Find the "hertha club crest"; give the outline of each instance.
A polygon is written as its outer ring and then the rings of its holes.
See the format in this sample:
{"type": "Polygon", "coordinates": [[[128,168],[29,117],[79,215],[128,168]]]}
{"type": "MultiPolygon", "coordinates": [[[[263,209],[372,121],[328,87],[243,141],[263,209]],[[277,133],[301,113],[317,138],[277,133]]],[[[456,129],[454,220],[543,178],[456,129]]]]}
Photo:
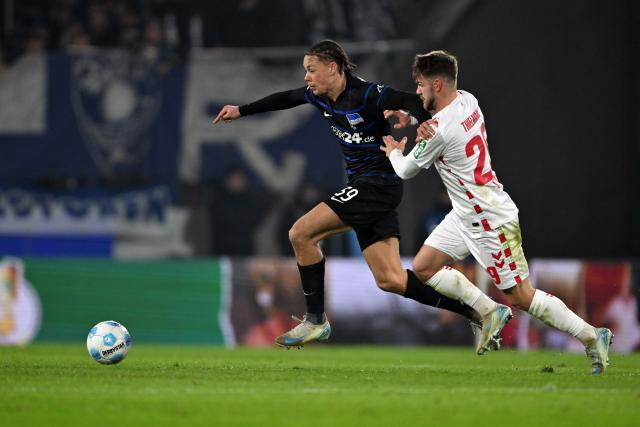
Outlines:
{"type": "Polygon", "coordinates": [[[147,61],[137,56],[122,52],[113,52],[79,56],[72,59],[71,68],[71,100],[81,134],[100,173],[106,176],[124,173],[135,169],[147,153],[151,144],[149,130],[161,106],[162,94],[159,83],[147,61]]]}

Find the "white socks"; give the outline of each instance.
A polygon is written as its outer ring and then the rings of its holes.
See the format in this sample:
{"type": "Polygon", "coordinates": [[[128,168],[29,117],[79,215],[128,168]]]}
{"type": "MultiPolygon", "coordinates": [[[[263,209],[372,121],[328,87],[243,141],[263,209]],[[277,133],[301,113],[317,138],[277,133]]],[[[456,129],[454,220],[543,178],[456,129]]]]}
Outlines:
{"type": "Polygon", "coordinates": [[[456,270],[449,267],[444,267],[431,277],[426,283],[440,293],[450,298],[458,300],[471,307],[483,317],[496,309],[497,304],[469,281],[463,274],[456,270]]]}
{"type": "MultiPolygon", "coordinates": [[[[528,311],[530,315],[559,330],[567,332],[581,341],[585,346],[590,344],[597,338],[595,328],[586,322],[567,307],[563,301],[556,297],[536,289],[528,311]]],[[[468,305],[484,317],[496,309],[497,304],[475,286],[461,273],[457,270],[445,267],[432,276],[426,283],[440,293],[446,296],[460,301],[468,305]]]]}
{"type": "Polygon", "coordinates": [[[587,323],[581,318],[573,312],[559,298],[536,289],[528,311],[532,316],[557,329],[568,333],[580,340],[583,344],[588,345],[596,339],[596,333],[595,328],[587,323]]]}

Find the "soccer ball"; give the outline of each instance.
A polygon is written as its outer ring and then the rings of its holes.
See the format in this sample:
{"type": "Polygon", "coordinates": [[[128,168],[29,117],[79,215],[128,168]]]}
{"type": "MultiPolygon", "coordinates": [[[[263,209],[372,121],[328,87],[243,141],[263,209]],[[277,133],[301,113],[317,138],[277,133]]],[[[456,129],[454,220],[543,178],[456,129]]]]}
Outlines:
{"type": "Polygon", "coordinates": [[[128,330],[121,324],[112,320],[99,322],[90,330],[87,339],[87,348],[89,353],[93,359],[102,364],[115,364],[121,362],[126,356],[131,348],[132,340],[128,330]]]}

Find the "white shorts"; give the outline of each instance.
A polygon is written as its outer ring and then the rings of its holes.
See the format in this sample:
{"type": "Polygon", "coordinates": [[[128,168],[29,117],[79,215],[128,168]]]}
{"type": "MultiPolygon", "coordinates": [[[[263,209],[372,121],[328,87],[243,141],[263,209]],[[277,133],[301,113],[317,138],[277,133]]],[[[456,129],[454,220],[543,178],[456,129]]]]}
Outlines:
{"type": "Polygon", "coordinates": [[[481,227],[477,230],[466,227],[452,210],[426,239],[424,243],[447,254],[456,260],[461,260],[472,254],[477,261],[487,272],[498,288],[502,290],[511,288],[529,276],[528,265],[522,247],[522,241],[519,223],[517,219],[491,230],[485,230],[481,227]]]}

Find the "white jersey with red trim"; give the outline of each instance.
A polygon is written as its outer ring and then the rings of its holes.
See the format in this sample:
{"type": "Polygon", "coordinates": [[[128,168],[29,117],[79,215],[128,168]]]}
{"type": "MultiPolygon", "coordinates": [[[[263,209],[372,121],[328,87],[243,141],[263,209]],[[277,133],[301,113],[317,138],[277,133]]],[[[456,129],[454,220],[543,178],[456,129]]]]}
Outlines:
{"type": "Polygon", "coordinates": [[[389,157],[397,174],[404,179],[412,177],[422,169],[427,169],[433,164],[441,177],[451,199],[454,212],[467,228],[481,227],[487,230],[500,226],[517,218],[518,209],[497,178],[495,173],[492,169],[483,114],[475,97],[466,91],[458,90],[456,99],[432,117],[437,124],[436,133],[429,141],[421,140],[405,158],[399,150],[394,150],[389,157]]]}

